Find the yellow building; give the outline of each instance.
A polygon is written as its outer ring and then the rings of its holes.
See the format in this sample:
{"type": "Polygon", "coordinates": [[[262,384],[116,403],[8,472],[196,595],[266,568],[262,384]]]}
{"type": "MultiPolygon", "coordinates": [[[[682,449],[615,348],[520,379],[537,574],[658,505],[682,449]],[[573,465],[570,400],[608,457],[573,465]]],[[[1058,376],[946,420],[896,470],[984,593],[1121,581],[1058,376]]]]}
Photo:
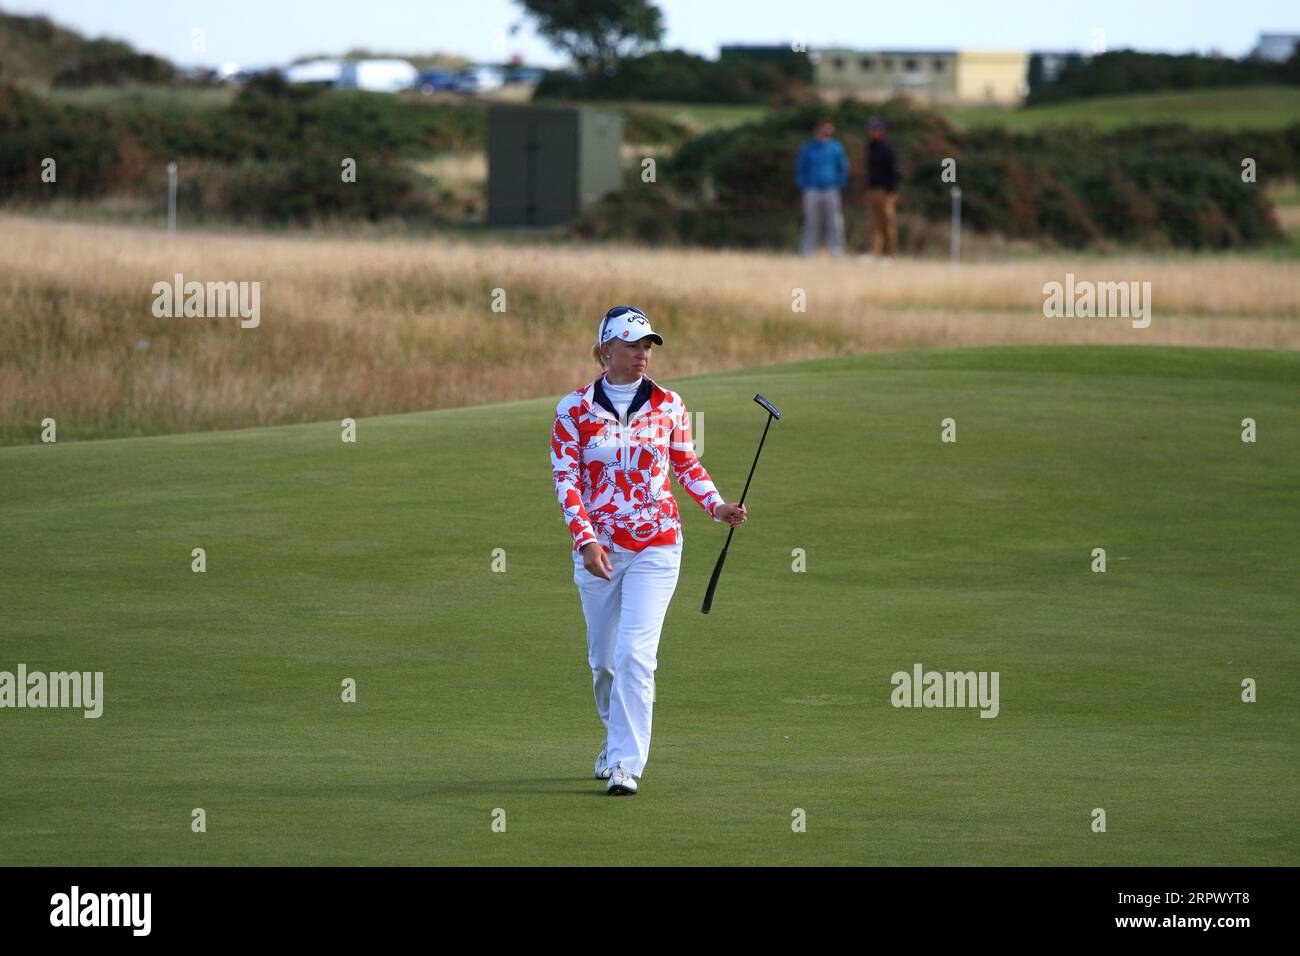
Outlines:
{"type": "Polygon", "coordinates": [[[1027,79],[1028,54],[1021,52],[960,52],[957,56],[957,100],[965,102],[977,102],[1019,105],[1028,93],[1027,79]]]}
{"type": "Polygon", "coordinates": [[[843,48],[822,48],[810,52],[815,82],[827,98],[885,99],[897,95],[906,95],[930,102],[956,102],[1016,105],[1023,101],[1027,91],[1028,54],[1021,52],[968,52],[945,50],[858,50],[843,48]]]}

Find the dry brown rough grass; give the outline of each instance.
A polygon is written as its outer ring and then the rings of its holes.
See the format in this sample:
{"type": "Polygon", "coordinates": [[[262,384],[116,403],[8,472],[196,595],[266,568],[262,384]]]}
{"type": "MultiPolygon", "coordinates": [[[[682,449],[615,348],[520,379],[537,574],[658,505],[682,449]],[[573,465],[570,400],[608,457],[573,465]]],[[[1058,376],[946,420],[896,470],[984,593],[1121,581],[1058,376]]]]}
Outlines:
{"type": "Polygon", "coordinates": [[[1064,256],[972,265],[904,261],[886,265],[772,254],[455,240],[297,238],[183,233],[172,239],[157,231],[0,215],[0,437],[27,441],[44,416],[59,419],[61,438],[229,427],[370,415],[562,394],[596,374],[588,352],[600,316],[613,304],[633,303],[647,310],[668,342],[652,360],[651,374],[661,379],[755,364],[903,348],[1045,343],[1115,343],[1283,349],[1300,348],[1300,267],[1241,257],[1095,259],[1064,256]],[[1042,285],[1069,272],[1081,279],[1151,281],[1154,320],[1141,331],[1122,319],[1044,319],[1042,285]],[[154,318],[151,287],[180,271],[187,280],[260,281],[262,325],[242,331],[234,319],[154,318]],[[506,290],[508,312],[491,311],[492,289],[506,290]],[[807,292],[807,313],[791,311],[793,289],[807,292]]]}

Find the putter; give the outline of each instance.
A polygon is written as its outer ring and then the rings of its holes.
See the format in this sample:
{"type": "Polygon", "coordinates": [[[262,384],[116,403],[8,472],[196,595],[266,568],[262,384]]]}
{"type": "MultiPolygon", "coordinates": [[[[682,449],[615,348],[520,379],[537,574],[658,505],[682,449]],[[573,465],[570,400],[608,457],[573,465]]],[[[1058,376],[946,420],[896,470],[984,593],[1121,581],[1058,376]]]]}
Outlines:
{"type": "MultiPolygon", "coordinates": [[[[755,394],[754,401],[767,410],[769,414],[757,451],[738,504],[742,506],[770,425],[774,418],[778,420],[782,418],[781,412],[769,401],[760,394],[755,394]]],[[[710,612],[715,592],[725,561],[735,526],[731,526],[711,577],[701,610],[705,615],[710,612]]]]}

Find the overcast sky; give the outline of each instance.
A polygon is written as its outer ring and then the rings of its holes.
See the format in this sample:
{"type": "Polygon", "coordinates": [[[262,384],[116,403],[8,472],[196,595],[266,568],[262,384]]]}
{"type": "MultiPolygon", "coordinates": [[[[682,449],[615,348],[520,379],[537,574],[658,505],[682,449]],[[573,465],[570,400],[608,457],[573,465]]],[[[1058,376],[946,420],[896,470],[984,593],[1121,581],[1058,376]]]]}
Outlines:
{"type": "MultiPolygon", "coordinates": [[[[658,0],[666,22],[665,45],[714,57],[723,43],[787,43],[800,37],[809,45],[881,48],[1058,50],[1126,47],[1162,52],[1219,51],[1236,57],[1251,50],[1259,32],[1300,33],[1300,4],[1293,0],[1100,0],[1073,3],[1039,0],[927,0],[920,2],[842,0],[658,0]]],[[[523,19],[518,4],[507,0],[79,0],[0,0],[0,8],[11,13],[40,13],[91,36],[110,35],[180,63],[275,65],[311,52],[339,53],[350,47],[405,53],[450,52],[479,61],[504,60],[517,51],[530,63],[559,66],[563,61],[526,24],[512,37],[507,32],[523,19]],[[202,29],[206,39],[206,53],[193,51],[193,31],[202,29]]]]}

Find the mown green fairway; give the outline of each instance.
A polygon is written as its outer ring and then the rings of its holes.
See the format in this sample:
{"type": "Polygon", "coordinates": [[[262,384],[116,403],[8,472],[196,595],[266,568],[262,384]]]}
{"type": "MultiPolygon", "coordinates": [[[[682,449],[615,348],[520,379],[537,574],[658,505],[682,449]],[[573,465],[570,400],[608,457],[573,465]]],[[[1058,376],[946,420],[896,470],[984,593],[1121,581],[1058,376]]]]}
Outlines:
{"type": "Polygon", "coordinates": [[[662,355],[657,374],[705,418],[703,460],[729,500],[738,499],[765,417],[751,397],[761,391],[786,413],[768,437],[711,615],[698,610],[724,534],[673,484],[687,522],[683,572],[661,641],[654,743],[639,797],[612,800],[590,773],[603,736],[592,703],[582,616],[547,456],[553,399],[360,421],[357,445],[341,444],[336,422],[201,435],[1,448],[0,670],[103,670],[107,703],[98,721],[67,710],[0,710],[0,864],[1300,864],[1300,795],[1300,494],[1300,355],[1175,349],[1063,348],[897,353],[674,379],[662,355]],[[890,676],[919,662],[928,670],[998,671],[1000,715],[983,720],[974,709],[894,709],[890,676]],[[191,548],[207,549],[207,574],[190,572],[191,548]],[[340,703],[340,682],[355,677],[359,702],[340,703]],[[942,418],[957,419],[957,443],[940,443],[942,418]],[[1240,441],[1242,418],[1257,420],[1258,443],[1240,441]],[[207,833],[190,832],[194,807],[207,810],[207,833]],[[1107,833],[1089,831],[1094,807],[1107,811],[1107,833]],[[1258,682],[1258,703],[1240,701],[1245,677],[1258,682]],[[1095,547],[1107,551],[1107,573],[1089,571],[1095,547]],[[791,833],[793,809],[807,811],[807,833],[791,833]],[[807,572],[791,572],[793,548],[807,552],[807,572]],[[493,809],[506,811],[507,832],[491,832],[493,809]],[[509,570],[491,571],[499,547],[509,570]]]}

